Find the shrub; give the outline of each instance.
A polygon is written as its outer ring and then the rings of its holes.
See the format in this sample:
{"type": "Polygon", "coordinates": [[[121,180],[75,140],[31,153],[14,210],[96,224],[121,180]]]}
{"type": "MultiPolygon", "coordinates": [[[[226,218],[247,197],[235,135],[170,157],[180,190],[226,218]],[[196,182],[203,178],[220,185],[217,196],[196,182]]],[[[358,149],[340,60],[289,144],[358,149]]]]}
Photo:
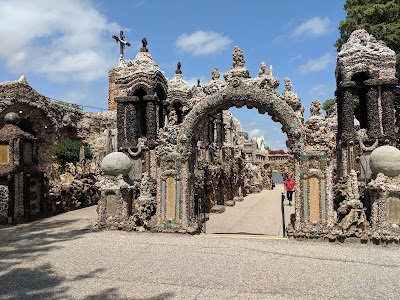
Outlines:
{"type": "MultiPolygon", "coordinates": [[[[65,139],[60,141],[52,147],[51,151],[52,155],[56,157],[59,163],[63,166],[67,163],[75,163],[79,161],[79,157],[80,149],[83,144],[82,142],[74,140],[65,139]]],[[[85,159],[91,159],[93,156],[92,152],[90,148],[86,146],[84,146],[85,155],[85,159]]]]}

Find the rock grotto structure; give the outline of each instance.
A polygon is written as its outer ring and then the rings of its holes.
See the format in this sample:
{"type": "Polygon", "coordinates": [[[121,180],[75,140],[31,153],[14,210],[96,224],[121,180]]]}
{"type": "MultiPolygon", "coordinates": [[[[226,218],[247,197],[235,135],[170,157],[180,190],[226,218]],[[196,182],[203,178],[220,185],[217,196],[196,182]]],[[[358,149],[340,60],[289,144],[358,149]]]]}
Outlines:
{"type": "Polygon", "coordinates": [[[243,196],[271,186],[269,181],[272,169],[294,178],[296,183],[295,213],[288,227],[288,235],[299,238],[319,238],[338,240],[354,237],[364,240],[400,242],[400,171],[395,108],[396,98],[395,53],[362,28],[352,33],[348,41],[339,52],[336,67],[337,105],[331,114],[325,117],[321,112],[321,103],[317,100],[312,101],[309,120],[304,120],[304,108],[289,79],[285,77],[283,94],[276,92],[280,82],[262,61],[257,77],[252,78],[245,64],[244,54],[238,46],[234,47],[232,68],[223,74],[223,81],[217,67],[212,70],[210,83],[189,87],[184,80],[180,62],[172,79],[167,79],[148,51],[146,38],[134,60],[124,60],[122,47],[119,66],[109,71],[109,112],[101,114],[89,113],[59,105],[34,91],[24,80],[0,84],[0,120],[9,113],[17,113],[21,120],[19,124],[1,124],[0,205],[1,220],[16,221],[29,219],[35,207],[49,207],[49,195],[45,192],[49,185],[60,203],[68,196],[70,202],[78,201],[76,191],[65,191],[68,184],[58,183],[49,169],[53,162],[48,149],[58,140],[65,137],[81,140],[92,148],[95,155],[93,163],[83,162],[77,167],[72,165],[64,179],[94,197],[85,202],[98,202],[98,227],[140,231],[145,230],[190,233],[199,232],[208,213],[243,200],[243,196]],[[257,108],[260,114],[268,113],[274,121],[281,123],[283,132],[287,135],[288,153],[283,156],[265,152],[261,138],[249,142],[238,121],[226,110],[233,107],[257,108]],[[42,200],[33,205],[28,203],[23,214],[16,198],[33,191],[18,186],[18,179],[38,177],[42,200]],[[10,150],[23,144],[25,140],[32,144],[34,165],[27,167],[15,163],[22,151],[10,150]],[[12,137],[3,128],[19,128],[12,137]]]}

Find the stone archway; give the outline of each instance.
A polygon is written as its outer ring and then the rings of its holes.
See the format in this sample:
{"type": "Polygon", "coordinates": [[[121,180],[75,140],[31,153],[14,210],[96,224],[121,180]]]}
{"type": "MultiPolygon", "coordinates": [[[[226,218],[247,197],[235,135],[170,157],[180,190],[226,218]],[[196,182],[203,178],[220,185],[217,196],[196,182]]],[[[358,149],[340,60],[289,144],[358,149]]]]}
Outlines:
{"type": "MultiPolygon", "coordinates": [[[[234,106],[239,107],[246,106],[249,108],[257,108],[261,114],[268,113],[276,121],[282,123],[282,131],[287,134],[288,140],[288,147],[294,159],[293,172],[296,183],[296,190],[301,191],[300,178],[300,158],[304,145],[304,137],[302,120],[287,103],[283,97],[277,93],[275,89],[264,89],[237,77],[230,80],[228,84],[218,92],[207,96],[195,105],[183,122],[178,137],[178,151],[181,155],[180,185],[181,189],[181,194],[179,214],[180,223],[184,227],[190,226],[194,211],[193,174],[197,138],[203,126],[209,117],[229,108],[234,106]]],[[[300,193],[296,193],[296,222],[301,222],[301,217],[300,211],[301,203],[300,193]]]]}

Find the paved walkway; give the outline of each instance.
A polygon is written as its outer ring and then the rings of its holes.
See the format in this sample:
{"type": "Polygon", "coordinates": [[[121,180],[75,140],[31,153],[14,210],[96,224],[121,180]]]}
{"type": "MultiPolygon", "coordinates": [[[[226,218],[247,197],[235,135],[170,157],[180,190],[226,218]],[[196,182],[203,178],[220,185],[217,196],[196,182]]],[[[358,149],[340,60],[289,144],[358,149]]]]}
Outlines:
{"type": "Polygon", "coordinates": [[[179,299],[191,300],[200,299],[258,299],[400,299],[400,247],[350,244],[339,244],[286,240],[272,240],[262,236],[241,239],[239,234],[229,238],[218,235],[195,235],[126,232],[120,231],[90,231],[90,224],[96,217],[94,206],[32,223],[11,227],[0,227],[0,300],[19,299],[115,300],[134,299],[150,300],[179,299]]]}
{"type": "MultiPolygon", "coordinates": [[[[226,211],[221,214],[210,214],[209,222],[206,222],[206,233],[220,233],[243,234],[259,234],[275,236],[282,236],[283,231],[282,226],[281,199],[281,194],[283,191],[283,186],[279,185],[273,190],[264,190],[260,193],[248,195],[243,202],[236,202],[235,206],[231,207],[226,207],[226,211]]],[[[285,224],[287,225],[290,221],[290,214],[294,214],[294,206],[289,206],[287,201],[285,201],[285,224]]]]}

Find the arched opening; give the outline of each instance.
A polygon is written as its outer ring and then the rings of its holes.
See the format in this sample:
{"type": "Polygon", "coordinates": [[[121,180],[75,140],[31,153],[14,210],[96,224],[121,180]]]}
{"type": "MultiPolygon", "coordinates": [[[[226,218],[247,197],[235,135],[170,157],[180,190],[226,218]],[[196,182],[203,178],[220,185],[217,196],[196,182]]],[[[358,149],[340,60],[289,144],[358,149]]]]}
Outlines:
{"type": "Polygon", "coordinates": [[[138,137],[146,137],[147,133],[147,128],[146,107],[146,102],[143,97],[147,95],[146,91],[142,88],[138,88],[133,94],[133,96],[137,96],[139,99],[138,103],[136,104],[137,106],[137,115],[138,133],[138,137]]]}
{"type": "Polygon", "coordinates": [[[177,124],[181,124],[182,122],[183,117],[182,104],[179,102],[175,102],[173,105],[173,110],[174,108],[177,118],[177,124]]]}
{"type": "Polygon", "coordinates": [[[360,129],[366,129],[368,128],[367,101],[367,90],[365,85],[365,81],[369,79],[369,76],[367,72],[360,72],[353,75],[352,80],[353,81],[357,83],[359,89],[358,90],[358,96],[359,97],[354,100],[354,115],[355,117],[359,122],[360,129]]]}
{"type": "MultiPolygon", "coordinates": [[[[212,160],[213,148],[216,144],[216,140],[221,139],[226,142],[226,137],[220,134],[215,124],[219,122],[218,116],[225,110],[235,106],[239,108],[245,106],[258,109],[259,113],[263,114],[267,113],[276,120],[282,124],[282,131],[287,134],[288,139],[287,144],[294,161],[292,172],[299,188],[300,173],[299,169],[300,161],[300,153],[303,147],[303,137],[301,121],[287,103],[278,96],[274,90],[261,90],[255,87],[239,82],[237,86],[229,85],[218,93],[206,97],[200,102],[196,104],[183,123],[178,139],[178,149],[183,154],[182,171],[182,223],[189,225],[196,222],[200,223],[204,221],[206,212],[210,205],[204,199],[208,193],[220,201],[221,197],[214,194],[215,190],[225,192],[228,185],[232,190],[226,193],[237,197],[244,191],[240,191],[238,181],[228,183],[224,182],[223,176],[220,181],[218,172],[209,177],[210,182],[215,178],[215,183],[205,182],[200,182],[192,170],[205,170],[199,160],[198,141],[204,138],[206,128],[215,130],[207,130],[210,147],[203,152],[210,154],[212,160]],[[210,128],[211,124],[214,124],[214,128],[210,128]]],[[[233,158],[242,163],[246,153],[233,153],[233,158]]],[[[296,201],[300,201],[300,197],[296,195],[296,201]]]]}
{"type": "Polygon", "coordinates": [[[167,104],[165,102],[166,98],[166,94],[160,85],[157,89],[156,92],[156,94],[158,98],[157,106],[158,112],[158,128],[164,128],[165,124],[166,114],[166,108],[167,104]]]}

